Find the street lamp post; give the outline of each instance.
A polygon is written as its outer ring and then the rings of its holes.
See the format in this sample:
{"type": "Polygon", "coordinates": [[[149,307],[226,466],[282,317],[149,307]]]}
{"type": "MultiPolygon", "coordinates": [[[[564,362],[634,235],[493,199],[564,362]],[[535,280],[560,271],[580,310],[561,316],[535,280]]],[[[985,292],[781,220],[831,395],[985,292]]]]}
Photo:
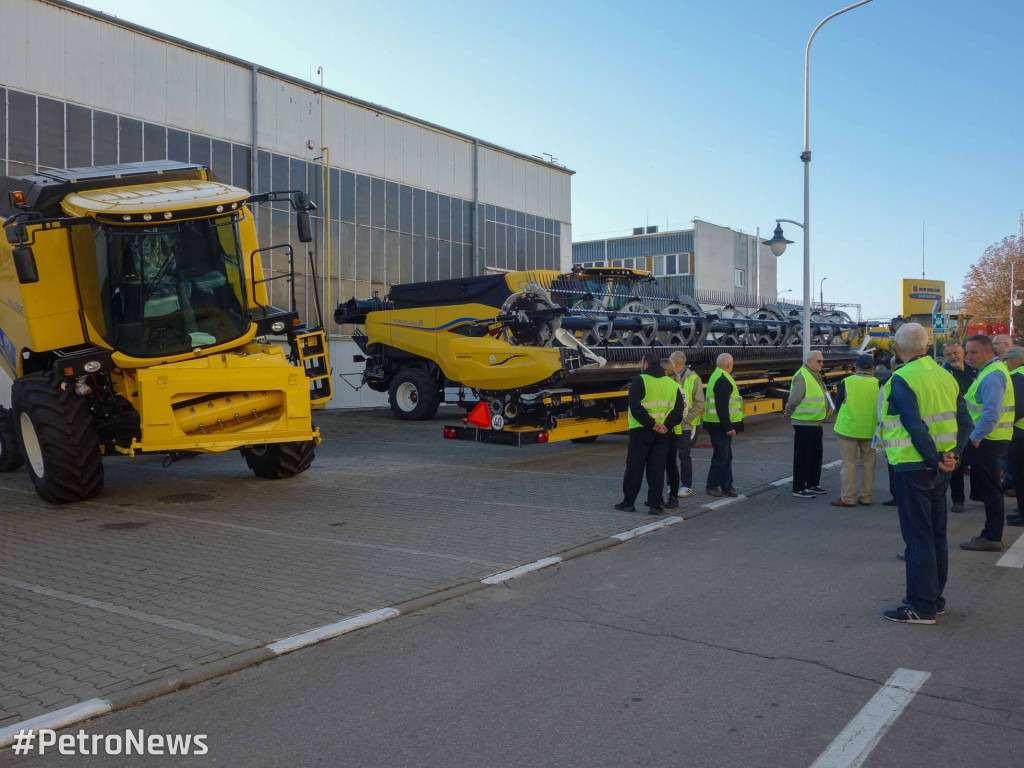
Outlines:
{"type": "MultiPolygon", "coordinates": [[[[813,30],[807,43],[805,52],[804,109],[804,149],[800,157],[804,165],[804,219],[803,223],[780,219],[775,221],[795,224],[803,228],[804,260],[804,297],[802,339],[803,343],[803,355],[805,360],[809,357],[811,337],[810,332],[811,298],[809,219],[809,167],[811,159],[811,153],[809,145],[809,59],[811,46],[816,35],[823,25],[834,18],[873,0],[861,0],[825,17],[813,30]]],[[[782,235],[781,227],[776,227],[776,236],[768,243],[777,257],[785,250],[785,244],[793,241],[786,241],[782,235]],[[780,250],[776,250],[776,244],[782,245],[780,250]]]]}
{"type": "Polygon", "coordinates": [[[1017,261],[1011,261],[1011,283],[1009,317],[1009,334],[1012,341],[1014,333],[1014,315],[1013,317],[1014,308],[1021,306],[1022,300],[1018,297],[1015,289],[1014,272],[1017,261]]]}

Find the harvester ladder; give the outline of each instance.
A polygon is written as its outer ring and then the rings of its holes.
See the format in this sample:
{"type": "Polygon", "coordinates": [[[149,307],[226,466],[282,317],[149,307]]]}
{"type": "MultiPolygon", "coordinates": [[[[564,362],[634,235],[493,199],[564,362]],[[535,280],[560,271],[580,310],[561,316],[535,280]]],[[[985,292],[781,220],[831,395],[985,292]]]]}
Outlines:
{"type": "Polygon", "coordinates": [[[326,337],[323,329],[315,329],[294,334],[295,350],[307,377],[310,381],[310,402],[314,405],[324,404],[331,399],[333,392],[326,337]]]}

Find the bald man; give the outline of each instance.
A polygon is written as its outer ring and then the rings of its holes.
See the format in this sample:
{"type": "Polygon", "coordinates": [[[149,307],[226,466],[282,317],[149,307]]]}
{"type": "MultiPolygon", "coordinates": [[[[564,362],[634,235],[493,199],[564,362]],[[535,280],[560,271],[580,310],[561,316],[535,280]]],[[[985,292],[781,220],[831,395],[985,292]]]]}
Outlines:
{"type": "Polygon", "coordinates": [[[706,486],[707,495],[734,497],[738,495],[734,488],[732,472],[732,438],[743,429],[743,404],[738,389],[732,377],[733,359],[729,353],[718,355],[716,369],[709,378],[703,422],[703,427],[709,434],[713,450],[706,486]]]}

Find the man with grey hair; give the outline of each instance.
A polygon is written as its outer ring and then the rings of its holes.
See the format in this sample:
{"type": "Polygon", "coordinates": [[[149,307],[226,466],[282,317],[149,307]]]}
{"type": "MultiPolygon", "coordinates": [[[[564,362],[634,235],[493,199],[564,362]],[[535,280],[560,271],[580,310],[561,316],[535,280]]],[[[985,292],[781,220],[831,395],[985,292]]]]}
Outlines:
{"type": "Polygon", "coordinates": [[[991,341],[993,350],[996,356],[1001,358],[1004,353],[1013,345],[1012,339],[1009,334],[998,334],[993,336],[991,341]]]}
{"type": "Polygon", "coordinates": [[[828,492],[820,486],[823,451],[823,422],[835,409],[827,393],[821,374],[824,362],[823,353],[815,349],[808,356],[804,365],[797,371],[792,380],[790,394],[784,410],[784,417],[792,422],[794,430],[793,473],[792,494],[799,498],[810,499],[828,492]]]}
{"type": "Polygon", "coordinates": [[[1016,494],[1017,513],[1006,516],[1006,525],[1018,527],[1024,526],[1024,349],[1014,345],[1004,352],[1002,359],[1009,371],[1014,392],[1015,406],[1014,427],[1008,451],[1008,464],[1016,494]]]}
{"type": "Polygon", "coordinates": [[[736,497],[732,472],[732,438],[743,429],[743,403],[737,386],[731,375],[734,363],[731,354],[723,353],[718,356],[716,369],[709,378],[706,405],[703,417],[703,427],[709,434],[713,450],[705,491],[712,496],[736,497]]]}
{"type": "Polygon", "coordinates": [[[670,439],[667,471],[670,497],[687,498],[693,495],[692,486],[692,467],[691,448],[695,438],[697,427],[704,410],[705,401],[702,383],[698,374],[686,365],[687,361],[685,353],[677,351],[670,354],[669,361],[685,400],[685,408],[682,423],[674,429],[670,439]]]}
{"type": "Polygon", "coordinates": [[[884,612],[884,617],[890,621],[913,624],[936,624],[936,616],[945,613],[944,589],[948,574],[948,559],[946,495],[949,475],[955,467],[972,427],[971,419],[956,380],[927,354],[929,343],[927,331],[918,323],[906,323],[897,330],[894,341],[897,355],[903,362],[883,388],[879,401],[880,428],[879,435],[893,473],[901,533],[905,542],[906,596],[901,606],[884,612]]]}

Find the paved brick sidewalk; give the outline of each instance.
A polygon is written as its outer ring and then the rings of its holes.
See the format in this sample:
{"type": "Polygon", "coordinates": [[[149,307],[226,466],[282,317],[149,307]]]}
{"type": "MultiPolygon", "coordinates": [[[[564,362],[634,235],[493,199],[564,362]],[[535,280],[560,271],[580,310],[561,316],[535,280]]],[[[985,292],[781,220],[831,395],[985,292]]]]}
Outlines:
{"type": "MultiPolygon", "coordinates": [[[[626,439],[612,436],[589,445],[560,444],[519,449],[442,440],[443,416],[429,423],[397,423],[385,412],[323,413],[319,419],[326,439],[310,472],[290,481],[266,482],[253,477],[237,453],[184,461],[164,470],[159,457],[107,461],[107,491],[95,501],[55,508],[38,501],[23,471],[0,476],[0,727],[90,698],[105,695],[352,615],[402,602],[612,535],[647,522],[647,516],[616,512],[626,439]]],[[[741,491],[790,474],[791,430],[777,417],[755,420],[736,444],[736,477],[741,491]]],[[[696,485],[701,488],[711,451],[696,448],[696,485]]],[[[692,510],[711,501],[701,493],[683,505],[692,510]]],[[[836,447],[826,440],[826,462],[836,457],[836,447]]]]}

